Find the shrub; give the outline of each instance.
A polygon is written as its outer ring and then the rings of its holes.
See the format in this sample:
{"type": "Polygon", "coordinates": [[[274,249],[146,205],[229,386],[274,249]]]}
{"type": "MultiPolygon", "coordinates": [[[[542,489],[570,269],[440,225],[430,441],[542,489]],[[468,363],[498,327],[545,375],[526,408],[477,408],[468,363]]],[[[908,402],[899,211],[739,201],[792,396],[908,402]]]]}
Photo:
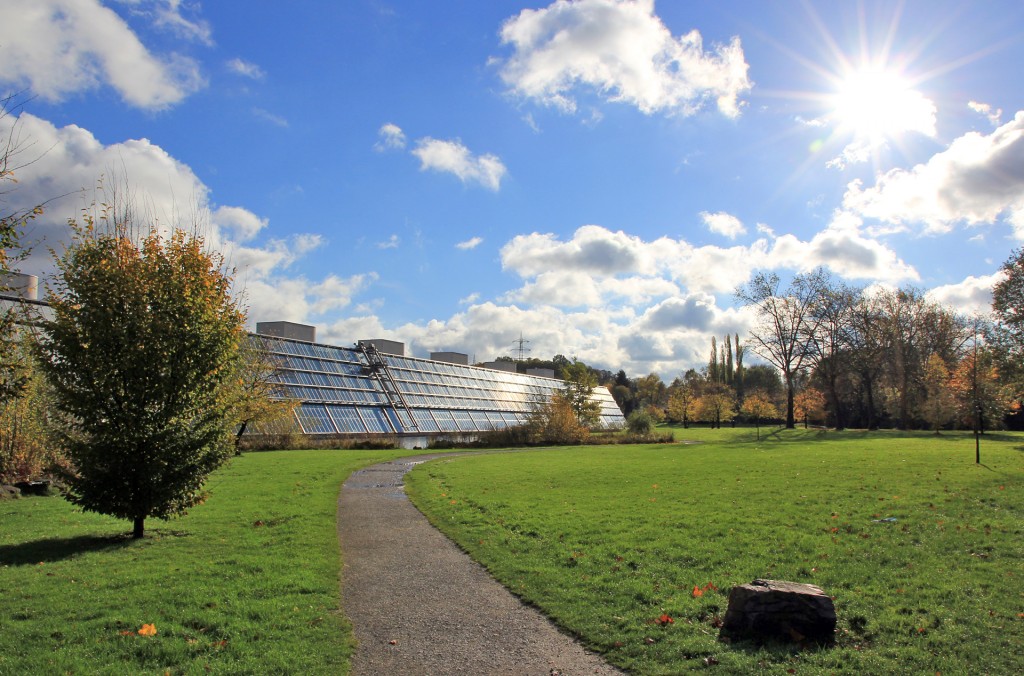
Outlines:
{"type": "Polygon", "coordinates": [[[631,413],[627,418],[626,424],[628,432],[633,435],[645,436],[652,432],[656,423],[654,417],[646,410],[640,411],[638,410],[631,413]]]}

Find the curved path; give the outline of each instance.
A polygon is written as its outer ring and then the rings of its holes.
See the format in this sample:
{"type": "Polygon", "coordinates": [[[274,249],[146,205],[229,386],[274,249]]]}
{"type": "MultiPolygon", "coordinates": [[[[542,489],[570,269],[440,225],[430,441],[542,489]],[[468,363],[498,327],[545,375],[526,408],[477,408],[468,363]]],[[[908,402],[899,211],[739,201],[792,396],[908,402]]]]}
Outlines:
{"type": "Polygon", "coordinates": [[[522,604],[428,522],[406,497],[402,481],[405,473],[424,460],[444,456],[437,454],[386,462],[353,473],[342,487],[338,512],[339,536],[343,551],[342,597],[344,610],[352,622],[358,645],[352,664],[353,676],[434,674],[517,675],[621,674],[561,631],[537,611],[522,604]]]}

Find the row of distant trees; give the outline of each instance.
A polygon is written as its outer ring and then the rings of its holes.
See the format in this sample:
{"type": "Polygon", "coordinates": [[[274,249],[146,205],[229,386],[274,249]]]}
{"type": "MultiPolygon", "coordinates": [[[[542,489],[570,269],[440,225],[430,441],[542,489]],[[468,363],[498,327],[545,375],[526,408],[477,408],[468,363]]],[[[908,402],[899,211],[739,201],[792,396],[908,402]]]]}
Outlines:
{"type": "MultiPolygon", "coordinates": [[[[1020,380],[1016,375],[1012,335],[1006,330],[1008,314],[996,303],[991,318],[967,317],[929,300],[919,290],[908,288],[870,292],[838,282],[822,270],[795,276],[785,289],[776,274],[759,274],[736,295],[754,309],[758,320],[750,335],[751,349],[775,367],[781,375],[786,395],[785,421],[788,427],[797,423],[797,398],[802,391],[814,389],[823,395],[829,426],[846,427],[920,429],[957,425],[982,429],[1000,423],[1020,396],[1020,380]]],[[[1022,272],[1019,251],[1004,266],[1007,280],[996,286],[996,294],[1022,272]]]]}
{"type": "Polygon", "coordinates": [[[956,427],[981,430],[1015,421],[1024,389],[1024,252],[1016,250],[1003,266],[1004,279],[995,286],[993,312],[987,317],[968,317],[929,300],[915,288],[872,291],[836,282],[823,269],[795,276],[785,288],[775,274],[757,274],[736,296],[754,309],[758,320],[745,343],[736,335],[711,340],[709,360],[704,368],[688,370],[666,385],[656,373],[631,379],[622,370],[606,383],[625,414],[640,409],[658,418],[687,425],[694,421],[714,425],[740,421],[778,420],[789,426],[812,423],[835,427],[925,429],[956,427]],[[750,351],[767,363],[744,364],[750,351]]]}
{"type": "MultiPolygon", "coordinates": [[[[744,366],[742,361],[743,347],[736,337],[730,336],[722,342],[712,339],[711,356],[708,365],[699,370],[691,368],[666,385],[656,373],[630,380],[624,371],[619,371],[609,386],[617,402],[627,415],[642,411],[656,420],[681,424],[686,427],[695,422],[716,426],[744,421],[754,423],[778,418],[784,398],[784,389],[778,373],[773,367],[762,363],[744,366]],[[718,345],[724,345],[726,350],[719,350],[718,345]]],[[[820,422],[822,413],[811,397],[800,398],[806,418],[820,422]]]]}

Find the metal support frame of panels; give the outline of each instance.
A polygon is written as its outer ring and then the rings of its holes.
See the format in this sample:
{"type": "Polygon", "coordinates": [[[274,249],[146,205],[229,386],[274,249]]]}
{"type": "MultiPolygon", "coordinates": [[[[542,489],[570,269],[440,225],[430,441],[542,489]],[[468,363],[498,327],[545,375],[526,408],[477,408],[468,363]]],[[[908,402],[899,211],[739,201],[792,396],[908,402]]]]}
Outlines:
{"type": "Polygon", "coordinates": [[[418,425],[397,383],[391,373],[384,358],[373,344],[364,341],[360,341],[355,345],[367,362],[367,375],[375,379],[394,410],[397,418],[401,422],[399,411],[404,411],[409,422],[409,429],[418,430],[418,425]]]}

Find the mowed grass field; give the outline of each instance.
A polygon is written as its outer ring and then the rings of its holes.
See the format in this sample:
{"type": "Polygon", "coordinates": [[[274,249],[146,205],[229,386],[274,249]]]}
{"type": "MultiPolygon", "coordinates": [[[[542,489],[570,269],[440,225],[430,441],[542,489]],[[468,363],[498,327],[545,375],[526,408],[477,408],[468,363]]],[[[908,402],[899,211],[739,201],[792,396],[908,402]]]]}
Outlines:
{"type": "Polygon", "coordinates": [[[327,451],[253,453],[234,459],[208,481],[209,500],[184,518],[168,522],[148,520],[145,540],[126,539],[131,523],[81,512],[60,497],[39,497],[0,502],[0,674],[333,674],[346,672],[352,648],[351,630],[339,607],[340,558],[335,524],[339,486],[352,470],[411,452],[327,451]],[[139,635],[145,625],[152,625],[153,635],[139,635]]]}
{"type": "MultiPolygon", "coordinates": [[[[788,431],[754,443],[752,430],[676,430],[704,444],[566,448],[469,457],[425,465],[410,476],[410,492],[431,517],[506,584],[618,664],[642,675],[708,669],[722,673],[1018,673],[1024,633],[1024,435],[991,435],[983,441],[982,467],[974,466],[971,437],[788,431]],[[764,649],[718,643],[715,619],[725,612],[727,588],[760,577],[813,582],[835,596],[840,621],[838,646],[823,650],[764,649]]],[[[335,526],[338,488],[351,471],[405,452],[293,451],[250,454],[234,460],[209,480],[209,501],[179,521],[148,521],[146,540],[128,540],[129,523],[80,512],[57,496],[0,502],[0,674],[346,673],[352,648],[351,629],[339,609],[339,556],[335,526]],[[156,634],[138,634],[148,624],[156,634]]]]}
{"type": "Polygon", "coordinates": [[[415,504],[503,583],[616,664],[638,674],[675,674],[708,669],[711,673],[882,674],[1019,674],[1024,668],[1024,435],[991,433],[982,440],[982,466],[974,464],[974,441],[969,434],[777,431],[755,443],[753,429],[676,430],[677,436],[704,443],[621,447],[563,448],[435,461],[415,469],[406,482],[415,504]],[[728,589],[759,577],[813,583],[834,597],[839,623],[835,647],[798,649],[719,643],[717,623],[726,610],[728,589]]]}

